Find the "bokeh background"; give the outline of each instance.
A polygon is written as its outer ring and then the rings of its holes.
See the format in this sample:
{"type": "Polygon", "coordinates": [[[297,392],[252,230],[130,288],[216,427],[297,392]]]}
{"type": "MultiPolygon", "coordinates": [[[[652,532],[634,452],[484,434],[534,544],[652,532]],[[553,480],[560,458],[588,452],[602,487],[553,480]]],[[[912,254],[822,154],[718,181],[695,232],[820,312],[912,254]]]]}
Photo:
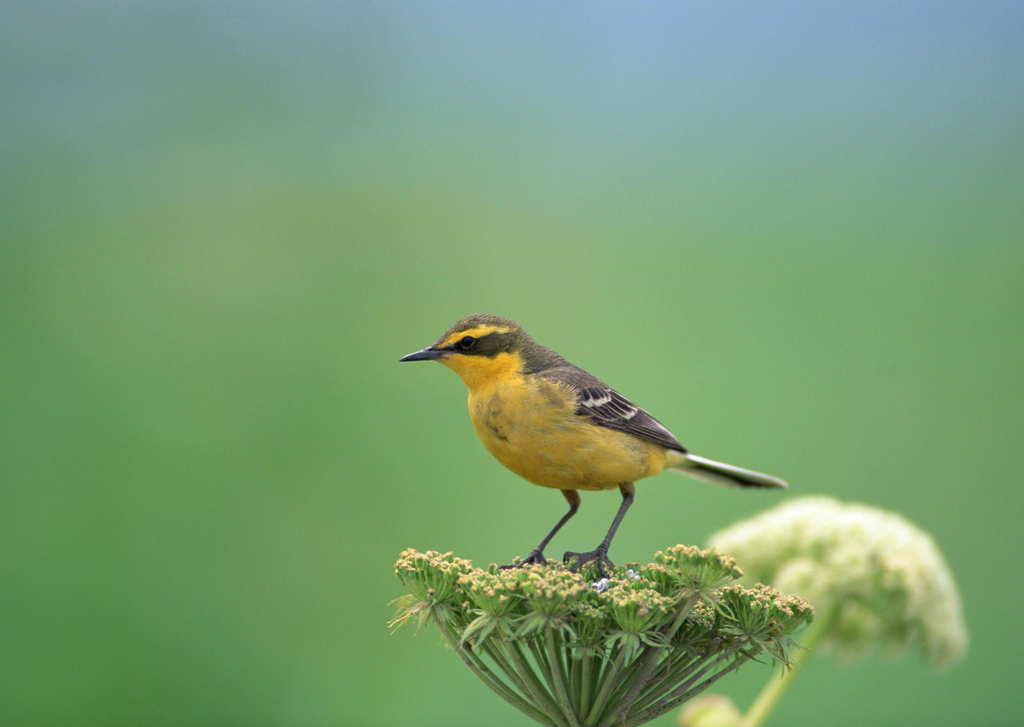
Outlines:
{"type": "MultiPolygon", "coordinates": [[[[936,535],[960,582],[973,641],[967,661],[938,675],[917,659],[878,655],[848,666],[819,657],[788,693],[772,725],[1019,725],[1024,707],[1019,681],[1021,368],[1024,10],[1015,2],[629,3],[99,2],[12,3],[0,11],[2,254],[0,269],[2,464],[0,530],[0,721],[5,725],[251,726],[256,727],[518,725],[524,720],[479,685],[432,633],[387,635],[388,601],[402,592],[389,566],[402,547],[451,549],[482,564],[525,553],[564,509],[557,493],[529,486],[498,466],[473,437],[459,379],[435,364],[396,364],[468,312],[503,313],[650,409],[696,452],[784,475],[794,486],[783,496],[718,489],[670,475],[644,481],[611,555],[636,561],[673,542],[701,543],[710,532],[792,496],[823,493],[898,510],[936,535]]],[[[594,546],[619,502],[615,494],[593,494],[550,552],[594,546]]],[[[769,673],[755,664],[719,686],[745,706],[769,673]]]]}

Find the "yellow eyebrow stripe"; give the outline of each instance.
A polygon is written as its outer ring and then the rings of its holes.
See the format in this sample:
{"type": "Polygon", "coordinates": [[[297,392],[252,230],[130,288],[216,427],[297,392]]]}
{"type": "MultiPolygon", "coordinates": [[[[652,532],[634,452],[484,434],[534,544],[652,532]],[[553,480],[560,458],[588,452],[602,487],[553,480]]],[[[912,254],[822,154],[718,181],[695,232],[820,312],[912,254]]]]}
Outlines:
{"type": "Polygon", "coordinates": [[[479,338],[492,333],[507,333],[513,329],[492,325],[482,325],[454,333],[442,341],[441,347],[448,346],[466,336],[471,336],[479,338]]]}

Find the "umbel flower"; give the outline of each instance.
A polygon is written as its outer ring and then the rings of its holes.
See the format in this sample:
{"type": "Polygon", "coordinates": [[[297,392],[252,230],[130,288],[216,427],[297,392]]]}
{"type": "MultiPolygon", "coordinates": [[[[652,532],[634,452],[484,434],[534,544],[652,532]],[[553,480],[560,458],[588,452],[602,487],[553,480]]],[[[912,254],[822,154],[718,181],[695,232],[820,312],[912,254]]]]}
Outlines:
{"type": "Polygon", "coordinates": [[[690,703],[680,717],[680,724],[689,727],[756,727],[763,723],[799,669],[818,645],[829,644],[843,654],[856,656],[876,647],[894,650],[917,646],[934,665],[946,666],[963,657],[968,641],[958,591],[941,553],[929,535],[899,515],[863,505],[843,503],[827,497],[807,497],[790,501],[712,535],[710,544],[733,554],[746,570],[748,578],[770,583],[776,588],[799,591],[818,609],[814,624],[801,640],[801,648],[794,656],[791,668],[770,680],[744,716],[727,698],[710,694],[690,703]]]}
{"type": "Polygon", "coordinates": [[[844,503],[825,497],[805,497],[791,501],[711,535],[710,545],[734,555],[751,579],[771,584],[778,589],[798,592],[814,604],[821,618],[830,620],[823,642],[832,645],[845,654],[856,655],[878,645],[894,649],[917,645],[935,666],[950,665],[964,654],[968,641],[959,594],[947,564],[930,536],[900,515],[868,506],[844,503]]]}
{"type": "Polygon", "coordinates": [[[793,634],[812,619],[813,608],[803,600],[761,585],[749,589],[734,583],[743,576],[734,559],[715,550],[678,545],[656,553],[652,563],[612,569],[608,577],[590,582],[597,569],[576,573],[559,563],[533,564],[513,569],[480,569],[450,553],[403,551],[395,565],[396,574],[411,593],[395,601],[400,609],[391,626],[432,621],[464,663],[496,694],[538,723],[551,727],[634,727],[678,707],[748,661],[760,656],[785,662],[793,634]]]}

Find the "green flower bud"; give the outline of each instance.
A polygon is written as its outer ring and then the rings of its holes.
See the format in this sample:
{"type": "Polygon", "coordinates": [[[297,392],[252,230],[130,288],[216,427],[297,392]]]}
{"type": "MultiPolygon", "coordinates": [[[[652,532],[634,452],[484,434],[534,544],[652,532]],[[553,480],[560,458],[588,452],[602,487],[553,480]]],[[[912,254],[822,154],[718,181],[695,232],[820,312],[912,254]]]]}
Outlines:
{"type": "Polygon", "coordinates": [[[662,551],[655,552],[655,563],[648,566],[641,571],[644,576],[657,582],[662,591],[677,598],[691,598],[706,599],[712,595],[716,589],[742,577],[743,573],[732,556],[710,549],[701,549],[694,546],[676,545],[662,551]]]}
{"type": "Polygon", "coordinates": [[[457,582],[462,591],[467,594],[471,602],[484,614],[494,617],[505,616],[515,612],[522,604],[524,597],[518,571],[508,570],[500,570],[496,572],[488,572],[474,569],[473,571],[460,575],[457,582]]]}
{"type": "Polygon", "coordinates": [[[394,566],[396,574],[403,583],[411,589],[413,596],[429,603],[443,603],[452,599],[455,594],[455,586],[460,576],[474,570],[470,561],[454,557],[452,553],[440,553],[432,550],[425,553],[420,553],[412,549],[405,549],[400,555],[394,566]]]}
{"type": "Polygon", "coordinates": [[[735,704],[727,697],[719,695],[701,695],[688,704],[681,712],[677,722],[679,727],[738,727],[742,716],[735,704]]]}
{"type": "Polygon", "coordinates": [[[655,589],[647,587],[633,587],[623,584],[612,587],[600,595],[601,599],[606,603],[612,619],[621,631],[634,635],[643,640],[648,633],[665,622],[674,611],[675,600],[662,595],[655,589]]]}
{"type": "Polygon", "coordinates": [[[814,610],[811,605],[797,596],[783,595],[773,588],[762,584],[758,584],[751,588],[735,585],[723,587],[719,593],[719,609],[726,617],[721,626],[722,632],[734,634],[761,645],[782,660],[786,661],[785,652],[789,636],[813,619],[814,610]]]}

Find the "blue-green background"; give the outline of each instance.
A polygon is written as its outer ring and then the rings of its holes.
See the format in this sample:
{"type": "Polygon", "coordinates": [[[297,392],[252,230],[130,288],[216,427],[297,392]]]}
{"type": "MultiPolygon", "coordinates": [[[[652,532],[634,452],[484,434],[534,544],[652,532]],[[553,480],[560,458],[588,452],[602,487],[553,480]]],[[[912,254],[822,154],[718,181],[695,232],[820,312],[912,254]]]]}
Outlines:
{"type": "MultiPolygon", "coordinates": [[[[461,382],[436,364],[396,364],[466,313],[503,313],[651,410],[696,452],[783,475],[793,483],[786,496],[719,489],[669,475],[643,482],[611,555],[636,561],[673,542],[702,542],[710,532],[792,496],[821,492],[897,510],[934,533],[959,578],[973,641],[967,661],[939,675],[915,658],[871,657],[851,665],[819,657],[788,693],[772,725],[1012,725],[1024,714],[1019,674],[1021,450],[1024,10],[1015,2],[721,3],[211,2],[8,3],[0,13],[0,203],[0,374],[0,724],[250,727],[520,725],[524,720],[475,682],[433,633],[387,635],[388,600],[402,593],[389,565],[402,547],[451,549],[482,564],[526,552],[564,508],[558,493],[529,486],[493,462],[470,431],[461,382]]],[[[595,545],[619,498],[593,493],[551,552],[595,545]]],[[[754,664],[719,687],[746,705],[769,671],[754,664]]]]}

